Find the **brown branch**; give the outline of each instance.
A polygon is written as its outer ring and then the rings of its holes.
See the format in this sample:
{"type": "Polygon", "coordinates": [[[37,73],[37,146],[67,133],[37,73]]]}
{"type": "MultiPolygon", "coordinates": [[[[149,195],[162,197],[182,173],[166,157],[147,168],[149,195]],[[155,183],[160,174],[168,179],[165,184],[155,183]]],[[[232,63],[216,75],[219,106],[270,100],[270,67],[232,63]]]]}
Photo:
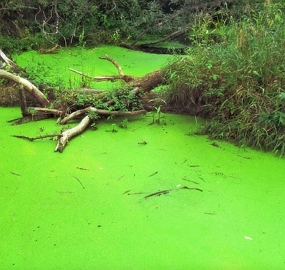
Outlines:
{"type": "Polygon", "coordinates": [[[167,194],[174,189],[170,189],[168,190],[164,190],[155,192],[145,196],[144,198],[146,199],[153,196],[159,196],[163,194],[167,194]]]}
{"type": "Polygon", "coordinates": [[[91,111],[98,114],[98,115],[102,115],[111,116],[109,115],[118,116],[128,116],[141,114],[145,114],[146,112],[145,110],[131,111],[112,111],[100,109],[95,108],[90,106],[90,107],[85,108],[80,110],[78,110],[68,115],[60,121],[60,124],[65,124],[69,121],[80,115],[87,113],[91,111]]]}
{"type": "Polygon", "coordinates": [[[12,67],[15,68],[17,67],[16,63],[15,63],[5,55],[5,54],[0,48],[0,56],[2,59],[7,65],[12,67]]]}
{"type": "Polygon", "coordinates": [[[144,43],[139,45],[138,47],[141,47],[150,45],[154,45],[164,41],[173,39],[185,33],[190,29],[191,29],[192,25],[192,23],[185,25],[185,28],[178,30],[174,32],[163,38],[157,40],[144,43]]]}
{"type": "Polygon", "coordinates": [[[74,70],[76,69],[69,68],[69,70],[73,72],[78,74],[87,78],[89,78],[97,82],[108,81],[113,81],[111,82],[118,80],[122,80],[126,82],[130,82],[130,81],[134,80],[135,77],[127,75],[123,75],[107,76],[94,76],[94,77],[84,73],[80,71],[74,70]]]}
{"type": "Polygon", "coordinates": [[[19,89],[20,105],[22,113],[23,118],[24,117],[30,115],[29,111],[28,111],[26,99],[25,93],[23,88],[22,87],[19,89]]]}
{"type": "MultiPolygon", "coordinates": [[[[182,13],[182,10],[181,10],[177,11],[177,12],[173,14],[168,18],[164,21],[161,21],[156,24],[155,27],[160,27],[164,25],[168,21],[172,20],[176,17],[182,13]]],[[[131,46],[135,46],[135,45],[142,36],[144,35],[154,27],[150,28],[150,27],[144,30],[139,34],[137,35],[135,39],[132,43],[131,46]]]]}
{"type": "Polygon", "coordinates": [[[105,57],[98,57],[101,59],[107,60],[111,62],[117,69],[120,76],[124,76],[124,74],[121,67],[114,59],[110,57],[106,54],[105,53],[105,57]]]}
{"type": "Polygon", "coordinates": [[[24,86],[25,90],[29,92],[40,104],[44,107],[50,104],[49,100],[45,97],[43,93],[34,85],[26,79],[23,78],[19,76],[13,74],[4,70],[1,70],[0,68],[0,78],[4,78],[10,80],[11,80],[24,86]]]}
{"type": "Polygon", "coordinates": [[[38,112],[46,114],[54,114],[56,116],[61,116],[63,112],[61,110],[53,109],[44,108],[36,107],[29,107],[29,109],[28,107],[29,111],[38,112]]]}
{"type": "Polygon", "coordinates": [[[55,53],[57,50],[59,46],[57,43],[55,46],[50,49],[40,49],[40,53],[43,54],[48,54],[55,53]]]}
{"type": "Polygon", "coordinates": [[[45,134],[47,135],[43,135],[35,137],[31,137],[20,135],[12,135],[12,137],[14,137],[24,139],[31,141],[38,140],[36,139],[52,138],[56,138],[54,137],[58,138],[62,136],[61,134],[45,134]]]}

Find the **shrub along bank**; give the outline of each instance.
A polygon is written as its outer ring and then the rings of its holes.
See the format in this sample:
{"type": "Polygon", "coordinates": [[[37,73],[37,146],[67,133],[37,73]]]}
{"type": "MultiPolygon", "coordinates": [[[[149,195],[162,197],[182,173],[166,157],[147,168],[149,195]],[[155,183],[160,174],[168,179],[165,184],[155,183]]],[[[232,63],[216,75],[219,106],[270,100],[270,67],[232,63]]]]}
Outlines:
{"type": "Polygon", "coordinates": [[[241,146],[249,146],[272,151],[281,155],[285,154],[285,30],[285,17],[284,12],[285,4],[272,4],[268,3],[262,11],[257,12],[249,9],[246,17],[239,22],[232,22],[230,28],[225,25],[214,25],[210,17],[204,17],[199,20],[197,30],[191,32],[191,39],[196,45],[188,50],[189,56],[174,62],[167,67],[169,87],[168,103],[178,106],[199,106],[202,115],[209,119],[201,132],[209,135],[215,139],[223,139],[232,141],[241,146]]]}

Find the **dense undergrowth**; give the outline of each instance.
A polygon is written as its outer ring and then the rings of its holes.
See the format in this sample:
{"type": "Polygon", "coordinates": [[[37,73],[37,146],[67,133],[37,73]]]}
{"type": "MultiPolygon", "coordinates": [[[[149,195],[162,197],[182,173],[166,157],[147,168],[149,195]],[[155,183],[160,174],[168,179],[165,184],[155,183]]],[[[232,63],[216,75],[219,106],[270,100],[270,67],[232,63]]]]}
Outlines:
{"type": "Polygon", "coordinates": [[[184,106],[201,106],[203,115],[209,120],[201,132],[207,134],[212,138],[230,140],[241,146],[250,146],[261,149],[273,151],[281,155],[285,155],[285,29],[284,4],[272,4],[266,1],[264,10],[257,12],[249,8],[246,17],[239,22],[231,22],[231,27],[225,25],[215,25],[210,17],[205,16],[197,21],[196,26],[191,33],[191,38],[196,45],[188,49],[188,56],[169,65],[167,69],[168,74],[169,90],[168,103],[184,106]]]}

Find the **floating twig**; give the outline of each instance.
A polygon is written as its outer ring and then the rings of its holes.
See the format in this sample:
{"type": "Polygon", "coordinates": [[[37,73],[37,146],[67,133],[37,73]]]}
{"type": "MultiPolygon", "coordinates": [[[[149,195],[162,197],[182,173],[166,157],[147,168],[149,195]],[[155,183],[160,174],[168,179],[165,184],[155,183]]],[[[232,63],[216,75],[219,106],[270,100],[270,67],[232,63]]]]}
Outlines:
{"type": "Polygon", "coordinates": [[[136,192],[130,193],[128,192],[125,194],[130,195],[136,195],[141,194],[145,194],[147,193],[141,192],[136,192]]]}
{"type": "Polygon", "coordinates": [[[180,187],[176,189],[170,189],[158,191],[147,195],[144,198],[146,199],[153,196],[159,196],[163,194],[167,194],[172,191],[182,189],[192,190],[196,190],[202,192],[203,192],[203,190],[198,188],[191,188],[187,186],[184,186],[180,187]]]}
{"type": "Polygon", "coordinates": [[[157,174],[159,172],[157,171],[148,176],[151,177],[157,174]]]}
{"type": "Polygon", "coordinates": [[[84,185],[82,183],[77,177],[73,176],[80,184],[81,185],[83,189],[85,189],[84,185]]]}
{"type": "Polygon", "coordinates": [[[236,155],[245,159],[253,159],[251,157],[247,157],[240,155],[236,155]]]}
{"type": "Polygon", "coordinates": [[[121,180],[124,176],[123,174],[120,178],[119,177],[117,181],[121,180]]]}
{"type": "Polygon", "coordinates": [[[76,167],[77,169],[84,170],[90,170],[85,168],[80,167],[76,167]]]}
{"type": "Polygon", "coordinates": [[[179,189],[182,189],[195,190],[202,192],[203,192],[203,190],[199,188],[189,188],[188,186],[184,186],[179,189]]]}
{"type": "Polygon", "coordinates": [[[199,183],[185,178],[182,178],[182,180],[190,182],[195,184],[199,184],[199,183]]]}
{"type": "Polygon", "coordinates": [[[155,192],[145,196],[144,198],[146,199],[153,196],[159,196],[163,194],[167,194],[174,189],[167,189],[169,190],[164,190],[155,192]]]}
{"type": "Polygon", "coordinates": [[[180,164],[182,165],[188,160],[186,159],[180,164]]]}
{"type": "Polygon", "coordinates": [[[22,176],[14,172],[9,172],[12,174],[16,176],[22,176]]]}

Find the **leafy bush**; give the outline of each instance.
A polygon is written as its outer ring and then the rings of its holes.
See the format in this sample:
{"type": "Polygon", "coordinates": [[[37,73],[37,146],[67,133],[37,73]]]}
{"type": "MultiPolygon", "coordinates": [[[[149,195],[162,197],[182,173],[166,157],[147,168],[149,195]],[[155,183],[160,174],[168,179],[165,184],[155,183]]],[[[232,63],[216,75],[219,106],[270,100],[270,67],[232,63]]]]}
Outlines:
{"type": "Polygon", "coordinates": [[[282,155],[285,153],[285,108],[284,104],[285,90],[285,64],[284,60],[285,50],[285,27],[284,4],[268,4],[263,10],[258,12],[250,9],[244,19],[239,22],[232,22],[230,27],[225,24],[219,26],[219,43],[214,42],[209,36],[208,20],[204,20],[204,24],[200,24],[200,29],[204,30],[197,35],[193,35],[197,29],[191,32],[191,38],[195,45],[189,49],[188,56],[169,65],[167,69],[170,84],[168,103],[177,104],[183,106],[201,106],[203,115],[211,119],[202,131],[208,134],[213,138],[232,140],[241,145],[247,145],[278,152],[282,155]]]}
{"type": "Polygon", "coordinates": [[[25,38],[17,38],[8,36],[4,36],[0,34],[0,45],[2,50],[6,52],[9,52],[9,54],[19,53],[25,51],[33,49],[38,49],[46,44],[48,42],[42,37],[41,33],[34,36],[30,36],[25,38]]]}

